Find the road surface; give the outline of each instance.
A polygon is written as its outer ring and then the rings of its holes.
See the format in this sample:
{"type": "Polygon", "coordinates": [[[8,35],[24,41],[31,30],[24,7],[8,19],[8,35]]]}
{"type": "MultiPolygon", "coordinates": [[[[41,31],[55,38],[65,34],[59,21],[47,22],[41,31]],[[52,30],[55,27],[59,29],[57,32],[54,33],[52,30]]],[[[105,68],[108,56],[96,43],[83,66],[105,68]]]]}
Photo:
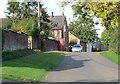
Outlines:
{"type": "Polygon", "coordinates": [[[45,79],[44,78],[43,82],[118,82],[118,65],[112,62],[99,54],[95,52],[73,52],[65,56],[64,60],[61,63],[54,71],[49,72],[45,79]]]}

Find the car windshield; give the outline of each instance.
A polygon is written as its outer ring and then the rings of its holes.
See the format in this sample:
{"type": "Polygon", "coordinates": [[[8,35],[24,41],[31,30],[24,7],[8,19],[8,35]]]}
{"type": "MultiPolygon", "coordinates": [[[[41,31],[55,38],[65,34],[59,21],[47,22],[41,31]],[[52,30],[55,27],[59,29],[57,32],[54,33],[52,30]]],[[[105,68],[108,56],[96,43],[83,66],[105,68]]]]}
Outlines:
{"type": "Polygon", "coordinates": [[[80,48],[82,46],[76,45],[72,46],[75,48],[80,48]]]}

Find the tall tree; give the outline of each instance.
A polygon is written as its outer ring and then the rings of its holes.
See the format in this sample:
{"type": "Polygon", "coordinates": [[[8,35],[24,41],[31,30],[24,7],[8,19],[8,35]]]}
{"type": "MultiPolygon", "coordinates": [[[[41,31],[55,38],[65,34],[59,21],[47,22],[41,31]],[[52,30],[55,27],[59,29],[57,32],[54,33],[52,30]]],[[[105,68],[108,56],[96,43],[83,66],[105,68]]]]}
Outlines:
{"type": "Polygon", "coordinates": [[[111,2],[98,2],[100,3],[96,2],[91,2],[93,1],[89,2],[83,2],[72,0],[69,2],[64,2],[66,1],[61,2],[61,7],[65,7],[67,4],[71,3],[76,6],[79,7],[86,6],[87,8],[92,10],[95,14],[101,21],[102,25],[105,26],[106,29],[104,31],[102,35],[101,40],[108,44],[110,49],[113,49],[115,50],[115,52],[117,52],[116,50],[118,49],[114,49],[115,48],[119,47],[114,43],[117,42],[118,42],[118,34],[120,33],[116,32],[120,29],[119,26],[119,24],[118,24],[120,21],[120,15],[119,17],[120,11],[120,2],[113,2],[115,1],[111,2]],[[113,45],[115,46],[112,46],[113,45]]]}
{"type": "Polygon", "coordinates": [[[74,12],[74,15],[77,19],[69,25],[69,30],[82,39],[83,39],[87,42],[94,42],[95,38],[96,34],[97,36],[96,30],[92,27],[94,27],[95,23],[93,20],[94,16],[94,14],[92,10],[88,9],[88,7],[84,5],[80,6],[76,5],[72,5],[72,8],[74,12]]]}
{"type": "Polygon", "coordinates": [[[118,18],[120,18],[119,13],[120,9],[119,11],[120,7],[119,9],[120,2],[98,2],[100,3],[96,2],[91,2],[93,1],[89,2],[83,2],[72,0],[69,2],[64,2],[66,1],[61,2],[61,7],[65,7],[67,4],[71,3],[76,6],[79,7],[86,6],[87,8],[92,10],[98,18],[100,18],[101,21],[104,26],[108,29],[109,28],[114,29],[118,28],[118,18]]]}
{"type": "MultiPolygon", "coordinates": [[[[12,23],[12,27],[11,29],[15,31],[21,31],[27,33],[29,35],[38,34],[37,33],[37,30],[36,29],[38,21],[37,12],[38,14],[37,10],[38,12],[38,3],[36,2],[8,2],[8,6],[7,11],[8,9],[7,16],[10,20],[11,20],[13,24],[12,23]],[[35,27],[33,28],[28,28],[30,27],[35,27]],[[32,25],[34,26],[29,26],[32,25]],[[36,30],[36,33],[33,32],[35,32],[36,30]]],[[[50,30],[49,24],[50,20],[49,22],[49,17],[46,11],[46,8],[43,8],[43,4],[40,3],[40,13],[41,11],[40,22],[41,26],[40,28],[41,30],[39,31],[44,31],[45,34],[42,36],[45,38],[47,38],[49,30],[50,30]]],[[[33,35],[35,36],[37,35],[33,35]]]]}

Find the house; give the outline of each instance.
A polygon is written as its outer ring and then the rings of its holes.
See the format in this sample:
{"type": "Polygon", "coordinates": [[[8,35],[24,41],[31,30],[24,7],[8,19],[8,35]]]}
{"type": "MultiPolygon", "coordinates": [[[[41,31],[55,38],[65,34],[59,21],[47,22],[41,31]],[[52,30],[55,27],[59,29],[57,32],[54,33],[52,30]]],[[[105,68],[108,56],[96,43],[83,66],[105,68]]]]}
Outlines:
{"type": "Polygon", "coordinates": [[[69,32],[69,48],[71,52],[71,46],[73,46],[75,44],[81,44],[83,48],[83,50],[81,51],[86,52],[87,51],[87,47],[86,42],[82,39],[73,34],[74,33],[69,32]]]}
{"type": "Polygon", "coordinates": [[[52,23],[51,22],[52,26],[51,31],[52,36],[53,34],[55,38],[58,42],[59,40],[58,46],[58,50],[60,50],[65,51],[63,50],[68,51],[69,51],[72,45],[75,44],[81,44],[83,47],[83,51],[86,51],[87,49],[86,42],[73,34],[72,33],[68,31],[67,21],[65,15],[63,14],[64,15],[54,16],[52,11],[52,15],[50,19],[52,23]]]}
{"type": "Polygon", "coordinates": [[[65,50],[66,51],[70,50],[68,48],[68,36],[69,38],[68,33],[68,29],[67,22],[66,18],[64,14],[63,15],[55,16],[54,17],[53,13],[52,11],[52,15],[50,19],[52,23],[50,24],[52,24],[51,33],[53,36],[54,34],[55,39],[59,41],[58,45],[58,49],[64,51],[65,50]]]}

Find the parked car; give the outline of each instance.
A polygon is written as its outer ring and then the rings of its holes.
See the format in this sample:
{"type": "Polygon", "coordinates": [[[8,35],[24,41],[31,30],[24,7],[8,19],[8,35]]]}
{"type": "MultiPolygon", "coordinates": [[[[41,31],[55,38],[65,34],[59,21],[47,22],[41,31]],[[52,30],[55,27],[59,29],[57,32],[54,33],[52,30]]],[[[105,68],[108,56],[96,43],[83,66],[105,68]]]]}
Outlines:
{"type": "Polygon", "coordinates": [[[81,52],[83,48],[80,44],[74,44],[72,47],[72,52],[81,52]]]}

